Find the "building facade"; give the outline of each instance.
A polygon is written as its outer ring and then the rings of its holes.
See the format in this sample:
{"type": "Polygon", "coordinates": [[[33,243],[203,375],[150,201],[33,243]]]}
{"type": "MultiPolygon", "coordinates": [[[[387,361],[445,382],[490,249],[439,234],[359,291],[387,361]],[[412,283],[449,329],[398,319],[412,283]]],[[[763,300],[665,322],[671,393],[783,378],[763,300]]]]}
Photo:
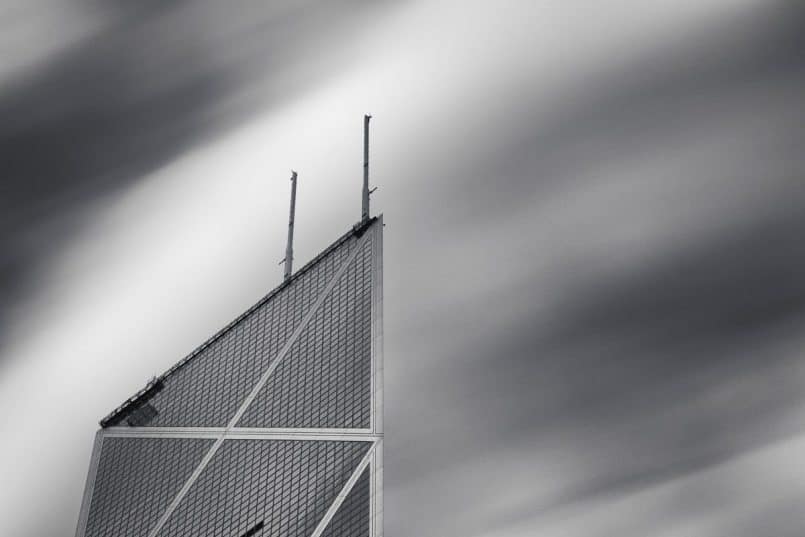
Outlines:
{"type": "Polygon", "coordinates": [[[76,537],[195,537],[199,536],[244,537],[292,536],[307,537],[380,537],[383,532],[382,482],[383,454],[382,216],[362,221],[239,317],[103,419],[96,437],[77,529],[76,537]]]}

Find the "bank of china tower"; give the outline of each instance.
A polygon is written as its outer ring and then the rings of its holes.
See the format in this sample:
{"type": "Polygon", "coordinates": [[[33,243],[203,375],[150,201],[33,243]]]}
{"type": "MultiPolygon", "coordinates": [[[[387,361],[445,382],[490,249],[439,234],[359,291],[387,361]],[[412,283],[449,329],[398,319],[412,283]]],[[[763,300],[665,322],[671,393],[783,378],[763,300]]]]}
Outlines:
{"type": "Polygon", "coordinates": [[[236,319],[105,417],[95,439],[76,537],[380,537],[382,533],[383,364],[382,353],[382,221],[381,217],[365,218],[236,319]]]}

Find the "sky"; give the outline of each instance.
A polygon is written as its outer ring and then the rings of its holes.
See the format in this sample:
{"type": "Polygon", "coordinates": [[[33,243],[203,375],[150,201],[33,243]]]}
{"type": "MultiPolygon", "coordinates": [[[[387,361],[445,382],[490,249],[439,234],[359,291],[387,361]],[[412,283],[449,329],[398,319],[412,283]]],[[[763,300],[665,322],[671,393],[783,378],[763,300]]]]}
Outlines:
{"type": "Polygon", "coordinates": [[[299,172],[294,256],[299,267],[359,220],[363,113],[372,113],[371,175],[374,213],[384,213],[385,435],[385,532],[389,537],[605,537],[801,536],[805,521],[805,357],[805,207],[803,131],[805,116],[805,10],[801,2],[771,0],[529,1],[157,1],[131,2],[4,0],[0,5],[0,403],[5,412],[0,424],[0,517],[9,536],[73,535],[98,420],[281,282],[291,168],[299,172]]]}

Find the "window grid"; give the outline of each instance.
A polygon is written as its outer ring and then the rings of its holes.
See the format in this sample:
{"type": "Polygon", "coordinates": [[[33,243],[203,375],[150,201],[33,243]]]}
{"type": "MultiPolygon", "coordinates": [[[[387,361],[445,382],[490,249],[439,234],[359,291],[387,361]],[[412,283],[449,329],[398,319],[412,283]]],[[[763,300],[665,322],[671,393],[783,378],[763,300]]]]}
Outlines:
{"type": "Polygon", "coordinates": [[[309,270],[229,330],[186,364],[165,378],[165,388],[154,396],[150,402],[160,413],[147,425],[153,427],[220,427],[226,424],[275,357],[333,276],[355,246],[357,239],[350,238],[319,261],[309,270]]]}
{"type": "Polygon", "coordinates": [[[212,445],[213,441],[208,439],[109,438],[105,438],[102,443],[101,454],[85,533],[85,537],[118,537],[122,535],[146,535],[212,445]]]}
{"type": "Polygon", "coordinates": [[[370,531],[370,469],[367,465],[347,496],[325,528],[321,537],[369,537],[370,531]]]}
{"type": "Polygon", "coordinates": [[[201,535],[208,537],[228,537],[241,534],[262,521],[264,525],[263,534],[287,537],[308,537],[321,519],[370,447],[372,442],[251,440],[226,440],[157,535],[167,537],[194,537],[201,535]]]}
{"type": "Polygon", "coordinates": [[[371,394],[371,240],[369,237],[347,270],[301,333],[238,423],[238,427],[297,428],[370,428],[371,394]]]}

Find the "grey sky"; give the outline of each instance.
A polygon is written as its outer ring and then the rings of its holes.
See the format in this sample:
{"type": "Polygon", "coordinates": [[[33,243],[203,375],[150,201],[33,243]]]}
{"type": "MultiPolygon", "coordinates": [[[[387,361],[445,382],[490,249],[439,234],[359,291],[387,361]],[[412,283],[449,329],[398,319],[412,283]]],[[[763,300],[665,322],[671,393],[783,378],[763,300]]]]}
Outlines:
{"type": "Polygon", "coordinates": [[[0,7],[0,160],[5,171],[0,196],[0,403],[5,409],[0,515],[10,535],[69,535],[73,532],[97,420],[280,282],[290,168],[300,171],[295,251],[299,263],[309,259],[359,218],[361,115],[372,112],[372,182],[380,187],[372,202],[385,216],[385,320],[387,368],[386,531],[389,536],[800,536],[805,483],[800,461],[805,453],[805,251],[800,235],[805,226],[802,146],[805,14],[798,2],[358,2],[218,2],[64,3],[39,0],[0,7]]]}

